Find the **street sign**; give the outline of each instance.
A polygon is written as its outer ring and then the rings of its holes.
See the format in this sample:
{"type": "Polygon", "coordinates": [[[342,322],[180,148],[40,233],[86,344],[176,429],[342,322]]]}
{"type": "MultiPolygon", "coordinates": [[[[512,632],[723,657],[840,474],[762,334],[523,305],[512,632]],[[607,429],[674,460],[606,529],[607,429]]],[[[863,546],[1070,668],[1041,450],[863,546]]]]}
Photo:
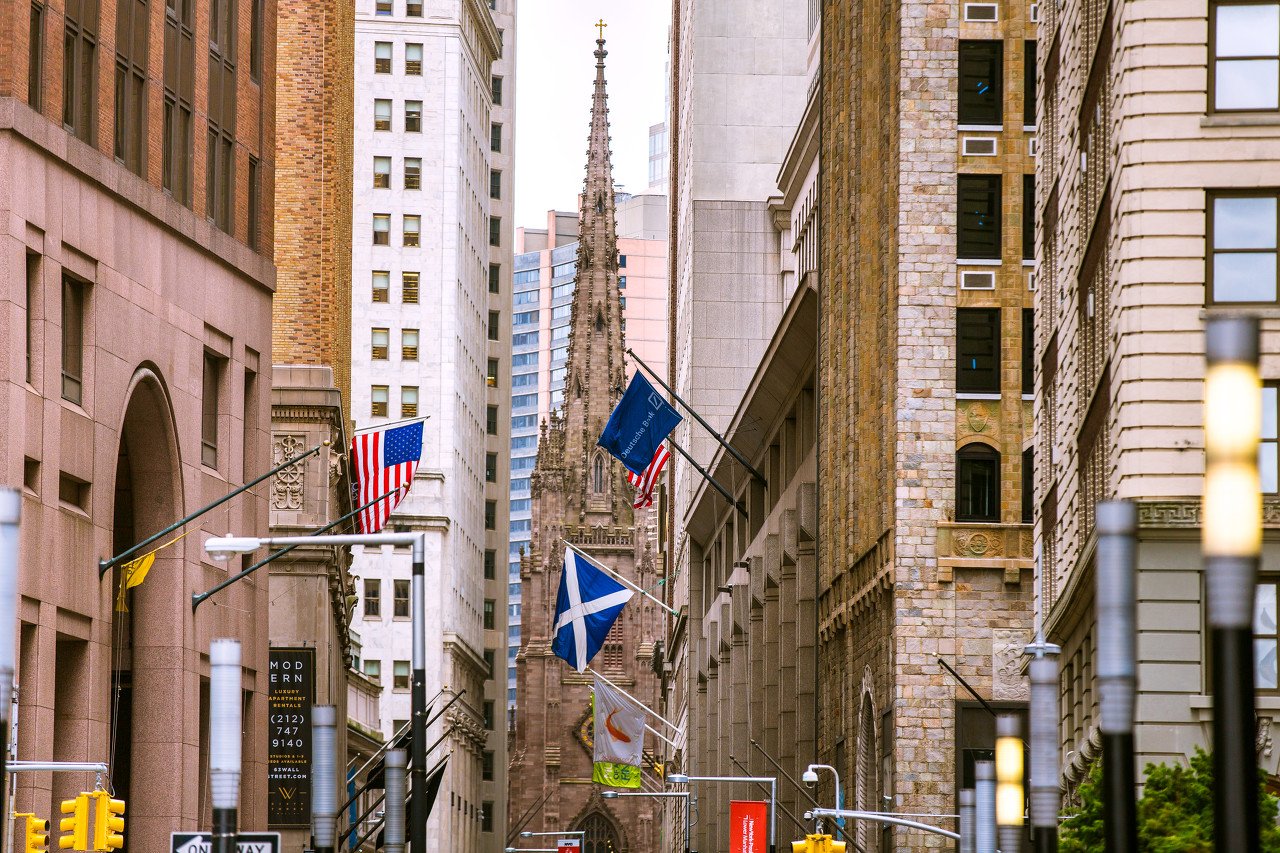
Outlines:
{"type": "MultiPolygon", "coordinates": [[[[238,833],[238,853],[282,853],[280,833],[238,833]]],[[[212,853],[212,834],[205,832],[173,832],[171,836],[171,853],[212,853]]]]}
{"type": "Polygon", "coordinates": [[[267,826],[271,829],[292,828],[309,828],[311,824],[311,778],[310,767],[312,747],[311,711],[315,697],[315,649],[310,647],[272,647],[269,651],[268,746],[267,754],[268,802],[267,826]]]}
{"type": "Polygon", "coordinates": [[[557,849],[558,853],[580,853],[581,846],[578,838],[562,838],[557,840],[557,849]]]}

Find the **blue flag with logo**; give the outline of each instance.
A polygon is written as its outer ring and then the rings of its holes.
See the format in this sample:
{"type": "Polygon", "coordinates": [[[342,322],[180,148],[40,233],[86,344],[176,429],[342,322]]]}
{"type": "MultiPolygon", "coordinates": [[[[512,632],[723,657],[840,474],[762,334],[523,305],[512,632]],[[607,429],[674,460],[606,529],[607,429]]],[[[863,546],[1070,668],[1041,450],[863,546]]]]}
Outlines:
{"type": "Polygon", "coordinates": [[[623,396],[612,413],[597,443],[626,466],[633,474],[640,475],[652,461],[659,446],[683,419],[672,406],[657,392],[638,370],[623,396]]]}

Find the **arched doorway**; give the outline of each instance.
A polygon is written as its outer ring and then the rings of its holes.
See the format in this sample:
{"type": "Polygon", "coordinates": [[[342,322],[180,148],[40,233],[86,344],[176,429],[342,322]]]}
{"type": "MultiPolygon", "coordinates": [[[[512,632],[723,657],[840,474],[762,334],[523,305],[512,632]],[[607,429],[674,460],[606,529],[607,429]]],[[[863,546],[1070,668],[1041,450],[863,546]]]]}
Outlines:
{"type": "Polygon", "coordinates": [[[621,853],[621,846],[617,831],[612,822],[606,815],[596,812],[587,816],[578,828],[585,833],[583,837],[583,853],[621,853]]]}
{"type": "MultiPolygon", "coordinates": [[[[147,814],[146,803],[172,802],[180,794],[158,783],[148,761],[147,784],[134,784],[140,760],[161,758],[156,742],[169,739],[160,736],[153,718],[157,701],[168,702],[149,687],[157,682],[155,675],[139,678],[139,660],[154,656],[155,648],[172,645],[172,630],[158,625],[182,618],[154,591],[169,584],[181,589],[182,563],[180,545],[158,553],[148,576],[152,583],[119,593],[126,569],[118,565],[111,574],[111,677],[109,749],[112,788],[118,796],[130,802],[130,811],[139,816],[147,814]],[[135,708],[141,709],[135,727],[135,708]]],[[[182,516],[180,467],[171,407],[158,371],[145,367],[138,369],[131,384],[117,450],[113,513],[113,553],[120,553],[182,516]]],[[[134,818],[125,834],[125,851],[140,849],[138,817],[134,818]]],[[[168,738],[181,742],[181,727],[168,738]]]]}

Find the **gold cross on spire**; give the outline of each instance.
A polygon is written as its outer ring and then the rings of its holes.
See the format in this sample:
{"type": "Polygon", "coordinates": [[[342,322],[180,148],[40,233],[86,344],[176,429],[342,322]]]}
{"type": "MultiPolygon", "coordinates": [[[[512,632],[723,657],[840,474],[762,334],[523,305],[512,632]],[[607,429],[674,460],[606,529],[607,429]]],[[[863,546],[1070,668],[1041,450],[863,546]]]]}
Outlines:
{"type": "Polygon", "coordinates": [[[599,34],[598,39],[603,41],[604,37],[603,35],[604,29],[608,26],[601,17],[594,26],[598,29],[599,34]]]}

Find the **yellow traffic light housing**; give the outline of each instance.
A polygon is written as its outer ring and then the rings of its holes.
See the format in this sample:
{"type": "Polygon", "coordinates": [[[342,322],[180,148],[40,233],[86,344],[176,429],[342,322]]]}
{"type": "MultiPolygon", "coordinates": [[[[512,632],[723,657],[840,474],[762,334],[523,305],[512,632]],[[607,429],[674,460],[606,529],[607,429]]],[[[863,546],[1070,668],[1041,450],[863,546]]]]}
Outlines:
{"type": "Polygon", "coordinates": [[[47,835],[49,824],[47,820],[39,818],[31,813],[15,813],[14,817],[25,818],[25,832],[24,853],[46,853],[48,841],[47,835]]]}
{"type": "Polygon", "coordinates": [[[85,851],[90,850],[88,843],[89,804],[90,793],[81,793],[75,799],[61,801],[60,811],[65,815],[71,815],[60,820],[60,829],[59,848],[64,850],[85,851]]]}
{"type": "Polygon", "coordinates": [[[792,842],[792,853],[846,853],[846,842],[833,840],[832,835],[820,834],[812,834],[806,836],[805,840],[792,842]]]}
{"type": "Polygon", "coordinates": [[[95,801],[94,838],[93,850],[104,853],[122,848],[124,844],[123,834],[125,827],[123,815],[126,809],[126,801],[111,798],[107,791],[99,790],[91,793],[95,801]]]}

